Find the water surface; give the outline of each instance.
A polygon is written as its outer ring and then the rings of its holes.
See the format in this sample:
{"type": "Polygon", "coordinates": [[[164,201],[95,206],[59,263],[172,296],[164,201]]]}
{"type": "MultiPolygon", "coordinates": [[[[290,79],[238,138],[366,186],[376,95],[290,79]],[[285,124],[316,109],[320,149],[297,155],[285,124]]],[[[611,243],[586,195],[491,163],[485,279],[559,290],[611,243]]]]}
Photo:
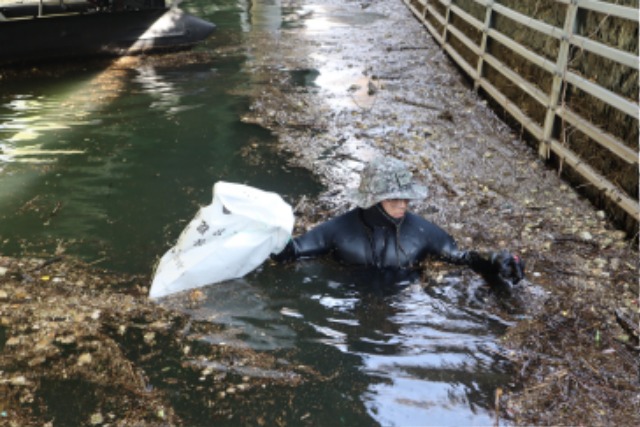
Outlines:
{"type": "MultiPolygon", "coordinates": [[[[496,389],[509,381],[509,366],[495,357],[497,347],[494,341],[507,329],[508,323],[487,313],[475,296],[479,291],[480,281],[463,282],[455,273],[432,286],[417,282],[393,286],[389,283],[380,284],[374,274],[356,274],[331,262],[316,260],[285,266],[269,264],[244,278],[203,288],[206,298],[196,307],[189,307],[188,296],[174,295],[163,302],[169,306],[181,308],[195,318],[225,325],[219,335],[204,337],[208,342],[244,346],[273,353],[288,364],[310,366],[326,379],[304,383],[297,388],[295,402],[279,402],[284,407],[290,407],[288,422],[297,426],[302,415],[310,425],[382,426],[435,425],[492,425],[495,417],[491,407],[496,389]]],[[[259,417],[261,407],[257,404],[255,416],[259,417]]],[[[205,420],[193,419],[198,424],[205,420]]]]}

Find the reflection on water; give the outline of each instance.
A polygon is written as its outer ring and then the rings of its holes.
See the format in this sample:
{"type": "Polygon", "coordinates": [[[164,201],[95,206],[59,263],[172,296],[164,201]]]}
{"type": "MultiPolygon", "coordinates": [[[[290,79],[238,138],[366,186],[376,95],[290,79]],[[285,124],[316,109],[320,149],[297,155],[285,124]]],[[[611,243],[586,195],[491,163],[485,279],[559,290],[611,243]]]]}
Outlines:
{"type": "MultiPolygon", "coordinates": [[[[206,299],[198,303],[196,307],[185,308],[194,319],[213,322],[225,326],[219,335],[206,337],[207,341],[217,344],[223,344],[241,347],[247,346],[259,350],[271,350],[292,347],[294,343],[295,333],[287,325],[277,322],[282,313],[272,310],[268,294],[245,279],[239,279],[218,284],[206,293],[206,299]]],[[[183,295],[176,297],[169,297],[165,303],[167,305],[175,305],[180,308],[184,309],[183,295]]]]}
{"type": "Polygon", "coordinates": [[[174,83],[165,79],[162,75],[157,72],[155,67],[144,64],[136,68],[137,74],[134,78],[133,81],[139,84],[143,91],[150,94],[155,100],[150,103],[149,108],[155,109],[164,114],[172,114],[198,107],[196,106],[181,105],[181,93],[174,83]]]}
{"type": "Polygon", "coordinates": [[[326,384],[308,384],[302,386],[296,411],[309,414],[314,425],[321,425],[327,408],[341,408],[342,425],[493,425],[492,403],[495,390],[508,380],[508,367],[494,357],[495,342],[509,324],[481,309],[470,309],[467,289],[477,288],[479,283],[461,283],[459,278],[451,277],[438,286],[424,289],[418,282],[393,287],[387,283],[382,292],[368,280],[376,275],[365,276],[324,261],[305,261],[292,266],[269,265],[241,280],[232,281],[203,288],[206,298],[194,307],[185,293],[164,299],[163,304],[183,310],[200,319],[208,319],[222,326],[221,335],[205,339],[216,342],[238,343],[272,351],[293,364],[308,364],[331,379],[326,384]],[[315,405],[319,395],[324,399],[322,408],[315,405]]]}
{"type": "Polygon", "coordinates": [[[281,27],[282,21],[282,8],[280,0],[257,0],[250,3],[250,17],[251,29],[258,31],[276,31],[281,27]]]}

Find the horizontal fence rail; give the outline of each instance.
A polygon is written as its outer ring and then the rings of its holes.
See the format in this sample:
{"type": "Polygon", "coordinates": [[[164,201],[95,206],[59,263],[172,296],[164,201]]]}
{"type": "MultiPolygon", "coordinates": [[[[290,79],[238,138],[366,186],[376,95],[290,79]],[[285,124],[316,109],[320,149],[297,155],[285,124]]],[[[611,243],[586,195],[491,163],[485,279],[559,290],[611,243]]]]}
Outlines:
{"type": "Polygon", "coordinates": [[[484,19],[479,19],[459,5],[464,2],[450,0],[402,0],[455,62],[473,80],[476,89],[480,88],[511,115],[539,144],[539,155],[548,159],[552,153],[596,188],[607,198],[631,216],[636,222],[640,221],[640,207],[637,198],[632,198],[563,143],[555,123],[559,120],[577,130],[619,159],[638,169],[638,151],[569,108],[563,100],[563,91],[568,84],[599,100],[635,121],[636,130],[640,111],[637,99],[631,100],[580,75],[569,68],[571,49],[578,49],[633,70],[638,70],[638,55],[615,48],[575,33],[584,11],[592,11],[638,23],[638,9],[594,0],[555,0],[566,9],[563,29],[521,13],[493,0],[469,0],[464,3],[484,12],[484,19]],[[540,33],[558,43],[557,58],[553,61],[539,54],[492,27],[496,17],[506,18],[516,26],[540,33]],[[531,82],[488,51],[489,42],[495,42],[548,74],[550,83],[548,92],[531,82]],[[535,120],[526,109],[512,100],[485,76],[485,69],[487,65],[545,109],[544,120],[535,120]],[[479,40],[474,40],[462,29],[463,24],[479,34],[479,40]],[[461,47],[469,51],[475,61],[469,61],[461,51],[461,47]]]}

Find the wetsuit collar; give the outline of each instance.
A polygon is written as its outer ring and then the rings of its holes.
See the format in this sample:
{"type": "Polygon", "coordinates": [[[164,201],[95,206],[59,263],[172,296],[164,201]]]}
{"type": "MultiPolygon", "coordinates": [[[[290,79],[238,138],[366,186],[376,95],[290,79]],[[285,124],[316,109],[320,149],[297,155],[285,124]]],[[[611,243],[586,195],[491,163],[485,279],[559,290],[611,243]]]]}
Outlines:
{"type": "Polygon", "coordinates": [[[362,209],[362,217],[365,223],[370,226],[375,226],[398,227],[403,223],[404,217],[396,219],[387,214],[384,209],[379,202],[378,204],[366,209],[362,209]]]}

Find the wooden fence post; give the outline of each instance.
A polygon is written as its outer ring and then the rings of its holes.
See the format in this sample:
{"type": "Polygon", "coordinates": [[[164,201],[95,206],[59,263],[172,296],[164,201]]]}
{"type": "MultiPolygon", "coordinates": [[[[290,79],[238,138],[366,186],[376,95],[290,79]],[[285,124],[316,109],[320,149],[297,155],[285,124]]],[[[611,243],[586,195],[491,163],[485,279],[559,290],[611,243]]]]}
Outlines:
{"type": "Polygon", "coordinates": [[[549,97],[549,104],[546,108],[546,112],[543,131],[543,137],[539,145],[539,154],[543,159],[548,159],[550,155],[550,143],[553,135],[556,112],[559,106],[564,103],[564,99],[561,95],[566,84],[565,77],[571,53],[570,44],[570,39],[574,34],[577,27],[577,18],[579,6],[575,0],[571,0],[567,8],[562,36],[560,42],[560,46],[556,62],[555,72],[553,76],[553,80],[551,90],[549,97]]]}
{"type": "Polygon", "coordinates": [[[449,0],[446,4],[446,8],[444,20],[444,24],[442,34],[442,42],[443,46],[448,44],[448,28],[450,24],[450,18],[451,0],[449,0]]]}
{"type": "Polygon", "coordinates": [[[480,85],[480,81],[483,77],[484,59],[484,55],[486,54],[488,47],[488,34],[492,26],[493,5],[494,1],[492,0],[488,0],[486,4],[484,26],[482,30],[482,37],[480,47],[480,52],[478,58],[476,72],[476,77],[474,81],[474,90],[477,91],[480,85]]]}

